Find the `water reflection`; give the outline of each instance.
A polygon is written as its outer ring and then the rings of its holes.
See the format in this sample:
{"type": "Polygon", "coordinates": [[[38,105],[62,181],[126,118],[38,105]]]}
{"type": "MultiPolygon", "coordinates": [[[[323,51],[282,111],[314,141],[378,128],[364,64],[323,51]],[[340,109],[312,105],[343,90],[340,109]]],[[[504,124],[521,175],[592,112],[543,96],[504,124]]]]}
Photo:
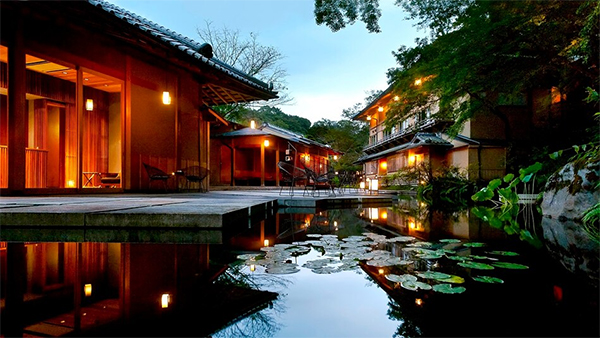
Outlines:
{"type": "MultiPolygon", "coordinates": [[[[411,198],[385,207],[336,210],[324,210],[307,213],[284,213],[228,227],[225,231],[207,236],[192,233],[167,235],[167,243],[142,244],[124,241],[88,242],[66,242],[52,236],[48,242],[23,241],[3,242],[0,248],[3,335],[70,335],[262,337],[335,336],[446,336],[547,335],[598,336],[598,295],[550,260],[545,253],[507,235],[504,231],[490,227],[468,210],[447,213],[430,209],[411,198]],[[425,271],[438,271],[464,278],[465,293],[447,294],[422,289],[410,290],[389,279],[390,275],[416,274],[425,271]],[[497,269],[493,272],[460,266],[461,257],[488,256],[490,251],[515,251],[520,255],[512,261],[529,265],[527,270],[497,269]],[[279,270],[290,274],[267,274],[268,267],[236,258],[244,254],[268,254],[276,249],[262,250],[266,243],[269,248],[289,248],[301,242],[314,243],[293,255],[281,256],[282,264],[296,268],[279,270]],[[505,282],[499,285],[473,281],[473,276],[498,276],[505,282]],[[366,246],[356,245],[354,236],[368,236],[372,242],[366,246]],[[485,247],[467,247],[468,242],[485,242],[485,247]],[[437,258],[424,258],[418,255],[441,255],[437,258]],[[353,256],[374,253],[377,257],[353,256]]],[[[160,242],[160,236],[151,236],[153,242],[160,242]]]]}

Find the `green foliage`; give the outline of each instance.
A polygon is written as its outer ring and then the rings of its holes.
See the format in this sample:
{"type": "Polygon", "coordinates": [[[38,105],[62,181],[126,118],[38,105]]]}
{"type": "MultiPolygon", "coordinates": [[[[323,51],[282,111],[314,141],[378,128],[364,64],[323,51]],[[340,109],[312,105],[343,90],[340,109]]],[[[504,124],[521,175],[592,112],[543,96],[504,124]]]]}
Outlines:
{"type": "Polygon", "coordinates": [[[272,125],[280,127],[299,134],[304,135],[308,131],[311,126],[310,120],[298,116],[286,114],[277,107],[267,106],[263,106],[256,110],[243,106],[235,106],[235,109],[223,113],[222,109],[232,109],[234,106],[228,105],[216,110],[228,119],[234,122],[249,126],[252,119],[259,125],[266,122],[272,125]]]}
{"type": "Polygon", "coordinates": [[[369,32],[379,32],[380,28],[378,24],[378,20],[381,15],[378,0],[358,0],[348,1],[326,0],[315,0],[315,7],[314,12],[315,16],[315,20],[318,25],[324,24],[330,28],[333,32],[337,31],[355,23],[357,19],[364,22],[369,32]]]}
{"type": "Polygon", "coordinates": [[[582,219],[584,230],[588,234],[589,238],[593,240],[596,244],[600,245],[600,202],[599,202],[585,212],[582,219]]]}

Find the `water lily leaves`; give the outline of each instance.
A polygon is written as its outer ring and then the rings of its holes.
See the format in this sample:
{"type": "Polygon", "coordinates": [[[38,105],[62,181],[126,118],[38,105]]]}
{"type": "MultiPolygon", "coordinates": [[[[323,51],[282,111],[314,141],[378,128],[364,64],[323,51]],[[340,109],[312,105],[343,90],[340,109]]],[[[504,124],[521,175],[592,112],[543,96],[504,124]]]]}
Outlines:
{"type": "Polygon", "coordinates": [[[439,242],[446,243],[459,243],[462,241],[458,239],[440,239],[439,242]]]}
{"type": "Polygon", "coordinates": [[[455,287],[450,284],[442,283],[444,284],[437,284],[433,286],[433,290],[440,293],[451,294],[457,294],[462,293],[466,291],[465,287],[458,286],[460,287],[455,287]]]}
{"type": "Polygon", "coordinates": [[[318,238],[322,237],[322,234],[312,233],[306,235],[307,237],[318,238]]]}
{"type": "Polygon", "coordinates": [[[494,261],[498,260],[498,259],[490,257],[485,256],[473,255],[468,256],[472,259],[487,260],[494,260],[494,261]]]}
{"type": "Polygon", "coordinates": [[[302,255],[307,254],[310,252],[310,248],[308,247],[304,247],[295,246],[284,249],[287,251],[293,256],[298,256],[302,255]]]}
{"type": "Polygon", "coordinates": [[[506,256],[518,256],[519,254],[515,252],[509,251],[490,251],[486,253],[497,255],[506,256]]]}
{"type": "Polygon", "coordinates": [[[389,274],[385,276],[385,278],[393,282],[402,283],[400,282],[410,281],[415,282],[417,281],[417,277],[413,275],[407,274],[399,275],[393,274],[389,274]]]}
{"type": "Polygon", "coordinates": [[[241,254],[237,256],[237,259],[242,260],[251,260],[256,259],[254,258],[258,256],[261,254],[255,253],[251,253],[249,254],[241,254]]]}
{"type": "Polygon", "coordinates": [[[468,243],[464,243],[463,246],[468,247],[484,247],[485,245],[485,243],[477,242],[472,242],[468,243]]]}
{"type": "Polygon", "coordinates": [[[416,240],[416,238],[411,236],[398,236],[385,240],[388,242],[399,242],[401,243],[408,242],[416,240]]]}
{"type": "Polygon", "coordinates": [[[417,291],[419,289],[427,290],[431,290],[432,286],[426,283],[421,282],[417,281],[404,281],[400,283],[401,287],[405,288],[405,289],[413,291],[417,291]]]}
{"type": "Polygon", "coordinates": [[[452,275],[447,274],[435,271],[425,271],[427,272],[423,272],[417,273],[417,276],[422,277],[420,278],[431,279],[441,280],[446,279],[452,277],[452,275]]]}
{"type": "Polygon", "coordinates": [[[351,236],[344,238],[343,237],[343,241],[349,242],[356,241],[362,241],[368,238],[366,236],[362,236],[354,235],[356,236],[351,236]]]}
{"type": "Polygon", "coordinates": [[[490,276],[473,276],[472,279],[479,282],[490,283],[500,284],[505,282],[502,279],[490,276]]]}
{"type": "Polygon", "coordinates": [[[267,267],[266,272],[266,273],[273,274],[289,274],[298,272],[301,270],[294,264],[276,264],[278,265],[274,265],[267,267]]]}
{"type": "Polygon", "coordinates": [[[493,265],[500,268],[511,269],[529,269],[529,267],[525,265],[515,263],[503,262],[494,262],[493,265]]]}
{"type": "Polygon", "coordinates": [[[467,261],[471,260],[471,258],[467,256],[446,256],[448,259],[460,261],[467,261]]]}
{"type": "Polygon", "coordinates": [[[444,255],[436,252],[434,253],[419,254],[416,256],[422,259],[438,259],[442,257],[444,255]]]}
{"type": "Polygon", "coordinates": [[[477,262],[470,261],[467,261],[463,262],[459,262],[458,265],[467,268],[483,270],[493,270],[494,268],[493,266],[488,264],[477,262]]]}
{"type": "Polygon", "coordinates": [[[437,279],[442,282],[447,283],[461,284],[465,282],[465,279],[459,276],[455,275],[451,275],[451,277],[443,279],[437,279]]]}

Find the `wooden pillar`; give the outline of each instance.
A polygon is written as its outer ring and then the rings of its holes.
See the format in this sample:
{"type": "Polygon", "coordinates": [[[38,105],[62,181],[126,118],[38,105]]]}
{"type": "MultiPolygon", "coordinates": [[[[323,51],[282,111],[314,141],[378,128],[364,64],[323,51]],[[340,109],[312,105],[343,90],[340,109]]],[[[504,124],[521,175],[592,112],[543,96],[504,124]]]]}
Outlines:
{"type": "Polygon", "coordinates": [[[78,137],[77,148],[77,188],[83,188],[83,152],[84,137],[83,132],[84,128],[83,109],[83,70],[78,65],[77,69],[76,80],[76,101],[75,105],[77,117],[78,124],[77,133],[78,137]]]}
{"type": "Polygon", "coordinates": [[[280,153],[279,140],[277,140],[277,144],[275,146],[275,150],[276,152],[275,157],[276,155],[275,162],[275,181],[276,179],[275,185],[278,186],[280,185],[280,170],[278,164],[280,161],[280,153]]]}
{"type": "Polygon", "coordinates": [[[23,26],[22,17],[19,15],[13,19],[13,32],[7,32],[10,36],[10,42],[8,48],[8,124],[9,128],[8,135],[8,188],[14,194],[22,194],[25,188],[26,180],[26,152],[28,133],[28,122],[26,98],[26,65],[23,36],[22,38],[23,26]]]}
{"type": "Polygon", "coordinates": [[[26,257],[26,251],[24,243],[9,243],[7,245],[7,278],[5,306],[5,321],[2,322],[4,336],[9,337],[22,336],[25,316],[23,306],[23,299],[26,288],[26,279],[27,271],[26,266],[27,262],[26,257]]]}
{"type": "Polygon", "coordinates": [[[235,186],[235,180],[236,154],[235,142],[233,138],[232,139],[232,144],[231,167],[231,186],[235,186]]]}
{"type": "Polygon", "coordinates": [[[265,185],[265,148],[264,141],[261,141],[261,151],[260,155],[261,171],[261,180],[260,185],[263,186],[265,185]]]}

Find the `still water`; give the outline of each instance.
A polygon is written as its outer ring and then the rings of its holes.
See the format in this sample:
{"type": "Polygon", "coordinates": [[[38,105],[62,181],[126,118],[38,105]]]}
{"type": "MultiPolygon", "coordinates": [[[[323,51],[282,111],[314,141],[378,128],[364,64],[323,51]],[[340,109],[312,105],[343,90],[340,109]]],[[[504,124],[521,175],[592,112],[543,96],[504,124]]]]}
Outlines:
{"type": "MultiPolygon", "coordinates": [[[[187,243],[185,234],[177,244],[177,234],[168,234],[168,243],[110,242],[79,243],[35,240],[23,243],[2,243],[0,254],[2,269],[2,334],[8,337],[14,333],[32,336],[63,335],[110,336],[305,337],[402,337],[437,336],[599,336],[598,290],[585,280],[574,276],[550,258],[545,251],[485,223],[466,210],[451,212],[433,211],[411,199],[384,207],[334,210],[280,210],[278,214],[231,227],[208,243],[187,243]]],[[[531,233],[539,232],[534,225],[529,224],[531,233]]]]}

